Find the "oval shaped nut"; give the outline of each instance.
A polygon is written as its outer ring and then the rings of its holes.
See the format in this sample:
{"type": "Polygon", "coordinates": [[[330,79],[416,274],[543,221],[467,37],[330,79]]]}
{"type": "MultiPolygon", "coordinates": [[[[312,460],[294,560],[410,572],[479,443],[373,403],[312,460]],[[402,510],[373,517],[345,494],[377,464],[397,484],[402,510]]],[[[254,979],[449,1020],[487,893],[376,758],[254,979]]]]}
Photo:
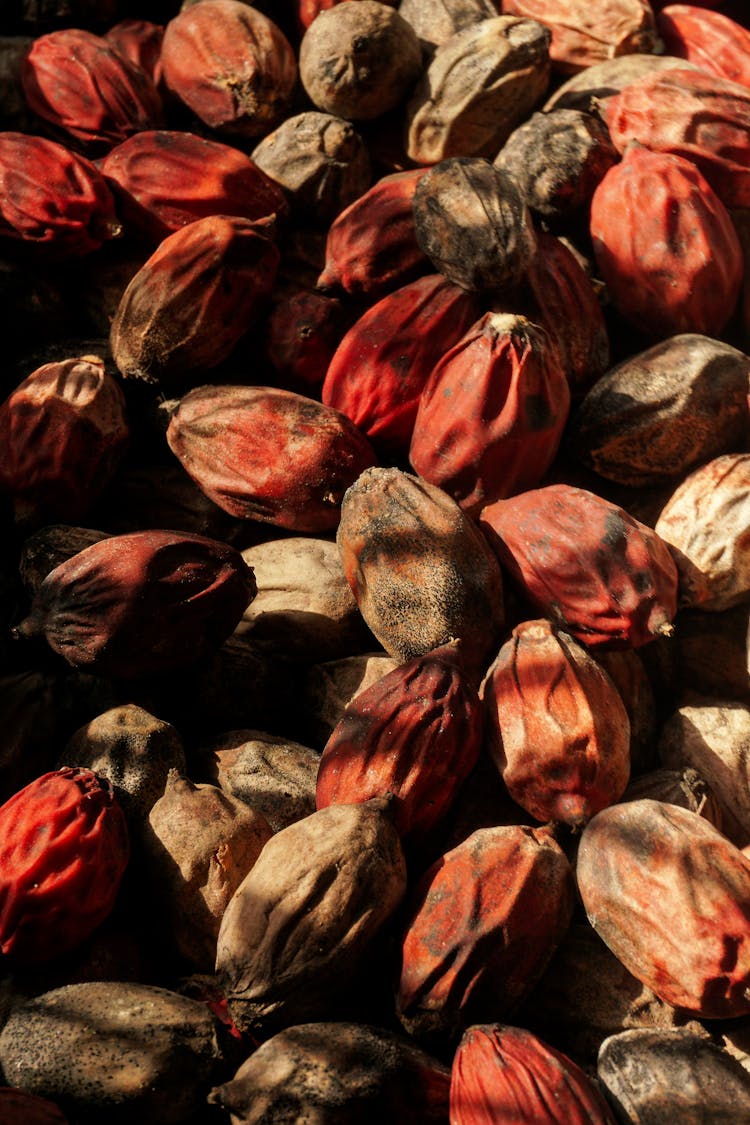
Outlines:
{"type": "Polygon", "coordinates": [[[550,74],[549,51],[550,33],[540,22],[498,15],[492,19],[484,19],[459,31],[439,47],[409,101],[406,112],[407,152],[411,160],[421,164],[433,164],[451,157],[493,157],[511,133],[529,114],[546,92],[550,74]]]}
{"type": "Polygon", "coordinates": [[[639,79],[665,70],[692,66],[679,57],[638,52],[608,59],[585,68],[567,79],[550,96],[542,107],[543,113],[560,108],[570,108],[604,117],[608,100],[619,93],[624,87],[639,79]]]}
{"type": "Polygon", "coordinates": [[[643,799],[605,808],[591,820],[582,833],[577,862],[578,886],[590,923],[628,970],[665,1001],[705,1019],[729,1018],[750,1013],[750,866],[741,852],[699,814],[659,801],[643,799]]]}
{"type": "Polygon", "coordinates": [[[492,0],[400,0],[398,7],[399,13],[416,31],[425,57],[431,57],[435,49],[467,26],[485,20],[497,18],[498,9],[492,0]]]}
{"type": "Polygon", "coordinates": [[[701,69],[750,87],[750,29],[719,11],[712,11],[711,7],[721,7],[725,5],[713,5],[706,9],[693,4],[666,4],[657,15],[657,27],[667,53],[686,59],[701,69]]]}

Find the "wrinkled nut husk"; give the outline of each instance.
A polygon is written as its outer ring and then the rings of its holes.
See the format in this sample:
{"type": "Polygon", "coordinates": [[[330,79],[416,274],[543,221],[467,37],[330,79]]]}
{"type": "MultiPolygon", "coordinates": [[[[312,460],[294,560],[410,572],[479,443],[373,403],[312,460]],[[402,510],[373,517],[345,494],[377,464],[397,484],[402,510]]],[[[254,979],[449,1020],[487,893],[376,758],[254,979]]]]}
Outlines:
{"type": "MultiPolygon", "coordinates": [[[[667,53],[676,55],[693,63],[702,69],[750,87],[750,31],[735,20],[720,12],[702,10],[697,5],[669,4],[657,14],[658,31],[667,53]]],[[[712,4],[709,8],[725,6],[712,4]]]]}
{"type": "Polygon", "coordinates": [[[514,129],[524,120],[545,94],[549,81],[549,30],[536,21],[497,16],[464,28],[438,48],[408,103],[405,122],[407,155],[416,163],[433,164],[451,157],[493,157],[514,129]]]}
{"type": "Polygon", "coordinates": [[[0,490],[11,497],[16,523],[32,529],[51,522],[75,522],[88,514],[97,498],[112,479],[130,444],[130,428],[127,420],[125,398],[118,382],[106,369],[105,362],[97,356],[84,356],[42,365],[20,383],[0,407],[0,441],[4,451],[0,468],[0,490]]]}
{"type": "Polygon", "coordinates": [[[551,30],[550,56],[555,69],[562,74],[574,73],[613,57],[634,53],[656,52],[661,44],[656,30],[654,13],[648,0],[607,0],[606,4],[593,6],[586,0],[502,0],[502,9],[505,13],[538,20],[551,30]]]}
{"type": "Polygon", "coordinates": [[[741,851],[700,815],[664,802],[644,799],[605,808],[589,822],[582,834],[577,861],[577,884],[590,922],[626,968],[665,1001],[704,1019],[730,1018],[750,1013],[750,868],[741,851]]]}
{"type": "Polygon", "coordinates": [[[725,814],[712,789],[704,778],[697,770],[688,766],[673,769],[667,768],[658,768],[642,773],[631,780],[622,797],[623,802],[647,798],[677,805],[704,817],[708,822],[721,831],[724,831],[725,814]]]}
{"type": "Polygon", "coordinates": [[[236,1026],[244,1033],[272,1032],[288,1025],[326,1017],[353,976],[361,969],[377,934],[399,906],[406,888],[406,866],[401,845],[388,810],[388,799],[375,799],[360,805],[340,805],[321,810],[281,830],[267,843],[255,865],[237,889],[224,914],[219,933],[216,966],[236,1026]]]}
{"type": "Polygon", "coordinates": [[[623,1125],[663,1125],[678,1120],[685,1125],[734,1125],[750,1116],[750,1076],[738,1060],[717,1045],[685,1030],[665,1031],[661,1030],[633,1029],[608,1038],[602,1045],[599,1054],[597,1072],[607,1097],[623,1125]]]}
{"type": "Polygon", "coordinates": [[[140,826],[163,793],[169,771],[175,769],[185,772],[186,764],[182,739],[175,727],[135,704],[125,704],[102,713],[75,731],[66,743],[59,760],[59,765],[74,765],[90,769],[111,782],[116,796],[132,827],[140,826]]]}
{"type": "Polygon", "coordinates": [[[559,1046],[589,1072],[595,1071],[598,1048],[608,1036],[633,1028],[669,1029],[687,1027],[696,1034],[708,1035],[702,1024],[685,1012],[666,1003],[627,970],[587,922],[583,920],[574,922],[562,940],[547,969],[516,1015],[517,1021],[559,1046]]]}
{"type": "Polygon", "coordinates": [[[163,26],[144,19],[121,19],[106,30],[105,38],[117,51],[147,73],[157,87],[161,86],[162,78],[161,51],[164,31],[163,26]]]}
{"type": "Polygon", "coordinates": [[[157,900],[165,902],[170,936],[179,955],[195,969],[209,972],[214,968],[217,940],[221,919],[233,894],[255,863],[272,831],[263,814],[213,785],[195,784],[176,770],[170,770],[163,794],[151,809],[144,838],[146,854],[149,858],[146,877],[157,900]]]}
{"type": "Polygon", "coordinates": [[[103,1120],[119,1125],[132,1121],[134,1116],[145,1125],[173,1125],[190,1120],[197,1103],[205,1098],[215,1077],[220,1056],[216,1036],[216,1022],[207,1005],[162,988],[135,983],[99,981],[64,986],[25,1001],[13,1009],[0,1036],[0,1063],[7,1082],[53,1100],[76,1121],[99,1125],[103,1120]]]}
{"type": "Polygon", "coordinates": [[[209,1101],[232,1114],[232,1121],[242,1125],[256,1125],[289,1119],[316,1125],[381,1125],[385,1121],[400,1125],[419,1120],[420,1125],[442,1125],[447,1119],[450,1069],[404,1038],[384,1029],[361,1024],[341,1023],[312,1023],[283,1030],[261,1045],[241,1067],[230,1081],[212,1091],[209,1101]]]}
{"type": "Polygon", "coordinates": [[[493,0],[401,0],[398,6],[399,15],[409,23],[417,34],[425,58],[429,59],[433,56],[435,48],[440,46],[466,27],[497,17],[498,9],[493,0]]]}
{"type": "Polygon", "coordinates": [[[293,214],[323,224],[331,221],[370,187],[372,174],[369,155],[362,139],[350,122],[331,114],[314,111],[307,111],[288,118],[254,148],[251,155],[254,163],[284,190],[293,214]]]}
{"type": "Polygon", "coordinates": [[[309,668],[304,683],[301,705],[303,713],[302,721],[307,737],[315,748],[321,752],[333,730],[342,717],[346,707],[360,691],[364,691],[380,678],[397,668],[401,661],[381,651],[346,657],[339,660],[313,665],[309,668]]]}
{"type": "Polygon", "coordinates": [[[261,731],[240,730],[214,736],[198,747],[198,759],[210,779],[228,793],[264,815],[274,833],[316,811],[315,790],[320,755],[313,749],[284,737],[261,731]]]}
{"type": "Polygon", "coordinates": [[[257,520],[298,532],[322,533],[337,528],[343,495],[365,469],[375,464],[377,459],[368,439],[345,414],[312,398],[276,387],[207,385],[187,393],[172,412],[166,442],[186,470],[211,500],[236,518],[257,520]]]}
{"type": "Polygon", "coordinates": [[[675,769],[693,768],[706,780],[722,810],[722,830],[740,849],[750,844],[750,706],[720,698],[693,697],[681,706],[668,719],[661,730],[658,747],[659,757],[663,765],[675,769]]]}
{"type": "Polygon", "coordinates": [[[19,572],[25,588],[32,597],[45,577],[58,565],[87,547],[108,537],[108,533],[89,528],[77,527],[66,524],[50,524],[31,534],[23,543],[19,560],[19,572]]]}
{"type": "Polygon", "coordinates": [[[569,450],[597,474],[617,483],[635,487],[657,485],[680,480],[695,467],[725,453],[736,452],[747,444],[750,357],[723,341],[693,332],[674,336],[624,360],[601,376],[591,387],[571,417],[566,439],[569,450]]]}
{"type": "Polygon", "coordinates": [[[251,138],[264,135],[282,120],[289,107],[297,78],[297,65],[291,45],[277,25],[255,8],[235,0],[208,0],[208,7],[196,4],[174,16],[166,25],[161,53],[164,83],[208,127],[228,137],[251,138]]]}
{"type": "Polygon", "coordinates": [[[537,252],[537,243],[530,215],[519,190],[511,178],[494,168],[488,160],[479,158],[452,158],[435,165],[421,178],[414,195],[415,230],[418,243],[438,271],[455,284],[472,291],[511,289],[521,282],[537,252]]]}
{"type": "Polygon", "coordinates": [[[471,678],[480,678],[497,644],[505,618],[500,567],[475,524],[444,491],[396,468],[368,469],[345,494],[337,540],[345,573],[367,625],[389,654],[403,662],[457,638],[460,642],[461,659],[471,678]]]}
{"type": "Polygon", "coordinates": [[[390,7],[375,0],[360,0],[351,4],[340,4],[320,13],[305,33],[300,44],[299,65],[301,83],[313,104],[320,110],[353,120],[372,120],[395,108],[406,96],[422,70],[422,55],[418,37],[411,25],[390,7]]]}
{"type": "Polygon", "coordinates": [[[338,659],[371,647],[372,638],[364,623],[353,595],[344,575],[336,543],[330,540],[292,536],[286,539],[273,539],[242,551],[244,562],[254,571],[258,592],[246,610],[236,632],[270,649],[286,653],[288,659],[324,661],[338,659]]]}
{"type": "Polygon", "coordinates": [[[333,804],[360,803],[372,797],[392,795],[395,827],[405,845],[429,835],[447,814],[459,789],[475,765],[482,745],[483,719],[481,703],[475,688],[466,681],[457,658],[457,645],[449,644],[409,661],[363,692],[350,704],[326,744],[319,765],[316,786],[317,809],[333,804]]]}
{"type": "Polygon", "coordinates": [[[443,855],[415,884],[405,905],[407,917],[403,930],[400,977],[397,992],[397,1015],[408,1032],[424,1042],[456,1041],[469,1025],[509,1016],[532,989],[570,924],[574,900],[572,871],[566,857],[548,830],[521,826],[508,826],[478,830],[453,850],[443,855]]]}
{"type": "Polygon", "coordinates": [[[619,157],[601,120],[591,114],[571,109],[560,109],[555,111],[533,114],[509,136],[494,159],[494,166],[507,173],[514,179],[531,210],[549,220],[562,220],[580,213],[589,203],[596,188],[608,170],[618,161],[619,157]]]}
{"type": "Polygon", "coordinates": [[[113,358],[123,376],[153,382],[173,381],[214,367],[227,357],[250,326],[262,301],[270,295],[280,258],[278,247],[271,241],[266,220],[254,221],[232,216],[211,216],[196,220],[167,237],[131,280],[122,296],[113,321],[110,336],[113,358]]]}
{"type": "Polygon", "coordinates": [[[680,576],[680,606],[712,611],[723,611],[750,600],[750,454],[727,454],[711,461],[695,470],[679,485],[662,510],[654,529],[673,549],[680,576]]]}
{"type": "Polygon", "coordinates": [[[542,108],[543,112],[566,108],[604,116],[608,100],[619,93],[624,87],[641,78],[671,69],[689,67],[688,63],[678,57],[636,52],[603,61],[587,67],[566,80],[551,95],[542,108]]]}
{"type": "Polygon", "coordinates": [[[543,1121],[549,1125],[614,1125],[614,1118],[599,1088],[571,1059],[524,1028],[494,1023],[470,1027],[462,1037],[452,1063],[450,1098],[451,1119],[464,1125],[480,1125],[484,1122],[508,1120],[543,1121]]]}
{"type": "Polygon", "coordinates": [[[482,686],[487,732],[485,741],[512,799],[540,822],[559,821],[579,829],[596,812],[619,799],[628,782],[630,770],[630,727],[627,712],[613,681],[596,660],[570,636],[545,619],[518,624],[491,665],[482,686]]]}

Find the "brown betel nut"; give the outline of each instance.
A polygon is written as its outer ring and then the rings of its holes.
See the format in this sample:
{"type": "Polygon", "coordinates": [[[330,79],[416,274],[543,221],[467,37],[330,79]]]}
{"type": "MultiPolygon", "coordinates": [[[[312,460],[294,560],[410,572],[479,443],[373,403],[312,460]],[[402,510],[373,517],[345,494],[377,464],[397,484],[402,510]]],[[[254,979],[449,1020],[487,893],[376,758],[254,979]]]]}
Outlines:
{"type": "Polygon", "coordinates": [[[590,232],[597,264],[614,307],[630,323],[651,336],[667,336],[682,332],[695,332],[718,337],[727,325],[739,297],[744,268],[742,248],[727,209],[696,166],[688,159],[634,145],[626,150],[622,160],[608,171],[592,196],[590,215],[590,232]]]}
{"type": "Polygon", "coordinates": [[[424,58],[430,58],[434,53],[434,49],[471,24],[497,17],[499,7],[491,0],[400,0],[398,7],[399,13],[415,30],[419,38],[424,58]]]}
{"type": "Polygon", "coordinates": [[[212,369],[225,359],[250,326],[261,302],[271,293],[280,257],[278,247],[267,235],[267,223],[230,216],[211,216],[194,221],[166,238],[127,285],[112,323],[110,340],[114,361],[123,375],[152,382],[179,379],[191,373],[212,369]]]}
{"type": "Polygon", "coordinates": [[[482,686],[486,723],[486,743],[512,799],[540,822],[560,821],[578,829],[594,814],[620,798],[628,782],[630,769],[630,725],[625,707],[611,678],[584,648],[546,619],[524,622],[517,626],[491,665],[482,686]]]}
{"type": "Polygon", "coordinates": [[[451,1119],[462,1125],[484,1125],[503,1120],[544,1121],[546,1125],[615,1125],[612,1113],[599,1090],[574,1061],[524,1028],[494,1023],[468,1027],[460,1042],[452,1063],[450,1098],[451,1119]]]}
{"type": "Polygon", "coordinates": [[[451,157],[493,157],[510,134],[533,110],[547,90],[550,74],[549,48],[550,34],[546,27],[534,20],[516,19],[510,16],[498,16],[476,22],[456,33],[437,49],[407,105],[405,125],[407,155],[416,163],[433,164],[451,157]]]}
{"type": "Polygon", "coordinates": [[[4,450],[0,463],[0,491],[10,497],[17,523],[32,527],[59,521],[75,522],[86,515],[111,480],[128,447],[131,434],[125,414],[125,400],[118,383],[107,372],[103,361],[93,355],[44,364],[21,382],[0,407],[0,444],[4,450]]]}
{"type": "Polygon", "coordinates": [[[389,654],[403,662],[455,639],[460,641],[459,655],[471,677],[478,683],[497,646],[504,619],[501,569],[477,526],[444,491],[396,468],[373,468],[365,471],[344,497],[337,541],[345,574],[368,626],[389,654]]]}
{"type": "Polygon", "coordinates": [[[314,105],[323,111],[352,120],[373,120],[399,105],[421,72],[422,60],[419,41],[411,25],[390,7],[375,0],[358,0],[358,3],[343,3],[320,13],[303,35],[299,53],[299,68],[302,85],[314,105]]]}
{"type": "Polygon", "coordinates": [[[665,504],[655,524],[656,531],[673,549],[680,577],[679,584],[680,606],[710,611],[723,611],[750,600],[750,453],[735,453],[717,457],[696,469],[685,478],[665,504]]]}
{"type": "Polygon", "coordinates": [[[413,202],[417,242],[438,271],[455,284],[472,291],[510,290],[522,281],[537,253],[537,241],[529,211],[515,182],[485,159],[456,157],[445,160],[430,168],[417,185],[413,202]]]}
{"type": "Polygon", "coordinates": [[[556,70],[563,73],[574,73],[607,59],[631,53],[647,53],[656,51],[660,44],[656,29],[654,13],[648,0],[609,0],[604,4],[592,4],[587,0],[502,0],[501,8],[504,13],[534,19],[546,25],[551,31],[550,57],[556,70]]]}
{"type": "Polygon", "coordinates": [[[681,479],[700,464],[743,447],[747,439],[750,384],[750,357],[728,343],[692,332],[675,335],[620,362],[595,382],[572,415],[566,438],[570,450],[586,465],[605,478],[632,487],[668,484],[681,479]]]}
{"type": "Polygon", "coordinates": [[[77,947],[103,922],[113,908],[129,856],[129,839],[124,815],[116,800],[110,783],[87,769],[67,767],[43,774],[15,794],[0,807],[0,844],[3,860],[0,876],[0,951],[15,964],[24,965],[48,961],[77,947]]]}
{"type": "Polygon", "coordinates": [[[199,536],[166,531],[145,531],[107,538],[81,551],[51,571],[37,591],[27,617],[14,630],[19,637],[44,635],[51,648],[73,666],[96,674],[130,678],[142,677],[194,662],[216,649],[231,633],[256,591],[254,576],[237,551],[222,543],[199,536]]]}
{"type": "Polygon", "coordinates": [[[409,451],[410,464],[421,477],[444,490],[469,514],[476,515],[486,504],[537,486],[555,457],[568,416],[570,392],[566,374],[561,365],[559,353],[544,329],[519,315],[487,312],[435,365],[421,394],[409,451]]]}
{"type": "Polygon", "coordinates": [[[415,884],[406,902],[407,918],[403,933],[400,977],[397,993],[397,1014],[409,1033],[425,1040],[455,1041],[469,1025],[508,1016],[533,988],[569,925],[574,905],[573,875],[567,858],[548,830],[512,825],[477,830],[459,846],[444,854],[415,884]]]}
{"type": "Polygon", "coordinates": [[[68,1125],[68,1119],[56,1105],[49,1100],[13,1087],[0,1086],[0,1117],[6,1125],[68,1125]]]}
{"type": "Polygon", "coordinates": [[[667,543],[651,529],[616,505],[587,490],[557,483],[491,504],[481,512],[480,524],[504,567],[539,610],[588,646],[638,647],[659,636],[670,635],[677,606],[677,568],[667,543]]]}
{"type": "Polygon", "coordinates": [[[276,387],[212,386],[199,387],[184,396],[172,415],[167,433],[168,445],[202,490],[222,509],[239,518],[259,520],[300,532],[322,532],[336,528],[343,494],[363,470],[376,463],[375,455],[365,436],[344,414],[311,398],[276,387]]]}
{"type": "Polygon", "coordinates": [[[42,250],[47,257],[59,259],[84,255],[100,248],[106,241],[119,235],[122,229],[115,211],[115,201],[101,173],[93,163],[52,140],[42,137],[6,131],[0,133],[0,236],[4,239],[20,240],[24,245],[42,250]]]}
{"type": "Polygon", "coordinates": [[[529,268],[528,279],[535,305],[531,318],[543,326],[560,353],[560,359],[568,379],[572,396],[580,396],[610,365],[610,347],[607,323],[595,288],[574,254],[562,240],[545,231],[538,231],[538,254],[529,268]]]}
{"type": "Polygon", "coordinates": [[[667,53],[687,60],[701,69],[746,86],[750,86],[750,30],[722,13],[710,10],[702,10],[693,4],[669,4],[658,13],[656,19],[658,31],[667,53]]]}
{"type": "Polygon", "coordinates": [[[380,1125],[384,1122],[417,1121],[422,1125],[444,1125],[447,1120],[450,1070],[407,1039],[381,1027],[343,1022],[310,1023],[284,1029],[259,1046],[228,1082],[212,1091],[208,1101],[231,1113],[234,1120],[259,1125],[263,1121],[281,1121],[291,1113],[294,1120],[341,1125],[380,1125]]]}
{"type": "Polygon", "coordinates": [[[369,954],[374,939],[399,906],[406,888],[406,866],[400,842],[388,812],[388,799],[374,799],[364,803],[330,806],[281,830],[267,842],[256,863],[237,889],[223,916],[219,933],[216,967],[229,1004],[230,1013],[241,1033],[272,1032],[286,1026],[326,1017],[369,954]]]}
{"type": "Polygon", "coordinates": [[[19,573],[23,584],[29,596],[33,595],[48,573],[63,561],[96,542],[108,537],[108,533],[89,528],[80,527],[64,524],[46,524],[24,539],[19,556],[19,573]]]}
{"type": "Polygon", "coordinates": [[[358,318],[340,342],[330,362],[321,391],[322,402],[348,416],[385,456],[403,460],[408,453],[421,393],[436,363],[459,339],[480,314],[481,306],[477,298],[439,274],[431,273],[384,296],[358,318]]]}
{"type": "Polygon", "coordinates": [[[652,76],[667,69],[684,68],[698,69],[680,58],[646,53],[636,53],[615,57],[585,68],[564,81],[550,96],[542,108],[543,113],[562,108],[575,109],[604,118],[608,101],[625,87],[643,77],[652,76]]]}
{"type": "Polygon", "coordinates": [[[316,798],[318,809],[334,804],[361,802],[376,796],[394,795],[394,824],[403,841],[421,839],[444,818],[457,792],[475,764],[482,744],[482,709],[476,690],[466,679],[457,660],[457,645],[445,645],[405,663],[361,693],[349,704],[323,750],[317,775],[316,798]]]}
{"type": "Polygon", "coordinates": [[[282,220],[289,210],[283,191],[239,149],[188,132],[171,130],[142,131],[112,149],[101,164],[101,171],[116,192],[120,213],[127,227],[157,242],[197,219],[215,215],[230,215],[252,220],[275,216],[282,220]]]}
{"type": "Polygon", "coordinates": [[[367,191],[342,211],[332,223],[327,233],[325,266],[316,283],[320,289],[339,287],[352,296],[375,300],[413,280],[415,276],[430,269],[429,261],[417,244],[412,203],[416,185],[427,169],[419,168],[383,176],[367,191]]]}
{"type": "Polygon", "coordinates": [[[605,808],[590,821],[582,834],[577,863],[577,883],[590,922],[628,970],[669,1004],[688,1010],[703,1019],[728,1018],[750,1013],[750,867],[740,850],[700,815],[670,804],[646,799],[605,808]]]}
{"type": "Polygon", "coordinates": [[[166,24],[161,55],[165,85],[184,102],[203,123],[222,134],[240,137],[261,137],[279,124],[288,110],[297,77],[297,65],[292,47],[278,26],[260,11],[236,0],[203,0],[180,12],[166,24]]]}
{"type": "Polygon", "coordinates": [[[727,208],[742,208],[750,206],[750,88],[698,70],[686,64],[678,68],[669,68],[633,82],[607,102],[605,120],[616,148],[622,153],[633,140],[653,152],[672,153],[694,163],[727,208]]]}
{"type": "Polygon", "coordinates": [[[100,154],[142,129],[158,128],[162,120],[161,98],[148,75],[120,54],[106,39],[85,30],[66,28],[36,38],[23,64],[22,75],[23,88],[30,107],[42,119],[74,139],[85,151],[100,154]]]}

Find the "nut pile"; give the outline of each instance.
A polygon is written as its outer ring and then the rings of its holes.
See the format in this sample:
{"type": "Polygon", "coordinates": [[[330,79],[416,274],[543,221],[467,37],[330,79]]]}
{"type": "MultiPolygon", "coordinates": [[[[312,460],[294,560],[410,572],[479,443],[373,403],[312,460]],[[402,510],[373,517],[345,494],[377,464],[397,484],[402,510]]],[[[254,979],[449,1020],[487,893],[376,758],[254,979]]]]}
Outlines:
{"type": "Polygon", "coordinates": [[[750,1118],[750,23],[742,2],[615,0],[158,0],[14,0],[0,22],[0,311],[4,346],[0,431],[0,1121],[28,1125],[383,1125],[734,1125],[750,1118]]]}

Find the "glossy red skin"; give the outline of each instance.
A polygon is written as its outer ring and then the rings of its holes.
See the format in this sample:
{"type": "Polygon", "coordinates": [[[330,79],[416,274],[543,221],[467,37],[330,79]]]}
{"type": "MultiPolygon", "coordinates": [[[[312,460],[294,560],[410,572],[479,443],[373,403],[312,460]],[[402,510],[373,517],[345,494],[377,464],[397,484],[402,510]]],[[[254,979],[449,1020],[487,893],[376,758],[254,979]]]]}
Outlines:
{"type": "Polygon", "coordinates": [[[162,119],[162,100],[148,75],[121,55],[106,39],[84,30],[63,29],[36,38],[23,64],[22,82],[27,101],[35,113],[79,142],[87,152],[100,154],[142,129],[158,128],[162,119]]]}
{"type": "Polygon", "coordinates": [[[706,10],[693,4],[667,4],[657,16],[657,26],[664,45],[666,54],[685,59],[706,71],[746,86],[750,86],[750,31],[719,11],[706,10]]]}
{"type": "Polygon", "coordinates": [[[125,816],[115,799],[111,783],[86,768],[68,767],[42,775],[11,797],[0,809],[0,951],[17,965],[42,963],[75,948],[101,924],[112,909],[130,855],[125,816]]]}
{"type": "Polygon", "coordinates": [[[623,160],[606,174],[593,195],[590,217],[590,231],[597,264],[615,308],[632,324],[658,338],[690,331],[720,337],[737,304],[744,273],[743,250],[727,209],[692,162],[668,153],[654,153],[636,146],[625,153],[623,160]]]}

